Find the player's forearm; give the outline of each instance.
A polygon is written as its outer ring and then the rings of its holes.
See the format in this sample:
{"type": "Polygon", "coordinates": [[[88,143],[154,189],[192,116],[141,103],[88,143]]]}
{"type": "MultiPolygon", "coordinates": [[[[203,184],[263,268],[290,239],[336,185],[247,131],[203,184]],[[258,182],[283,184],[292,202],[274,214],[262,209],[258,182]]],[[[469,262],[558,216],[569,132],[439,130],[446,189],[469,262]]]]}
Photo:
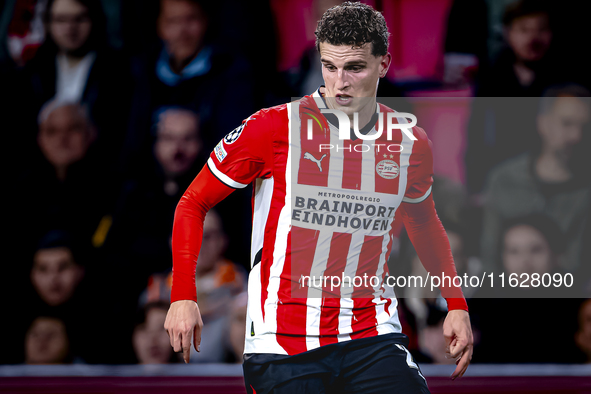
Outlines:
{"type": "MultiPolygon", "coordinates": [[[[444,228],[436,212],[432,196],[430,196],[424,201],[418,204],[404,203],[402,207],[402,218],[404,222],[406,230],[420,260],[427,271],[433,276],[445,275],[453,279],[457,274],[448,238],[444,228]]],[[[461,288],[453,286],[448,286],[444,281],[440,288],[442,295],[447,301],[449,310],[459,309],[468,310],[461,288]]]]}
{"type": "Polygon", "coordinates": [[[171,302],[182,300],[197,300],[196,294],[195,273],[203,235],[203,225],[206,213],[214,206],[234,191],[217,180],[205,166],[183,195],[176,209],[173,227],[172,242],[173,268],[173,279],[171,295],[171,302]]]}

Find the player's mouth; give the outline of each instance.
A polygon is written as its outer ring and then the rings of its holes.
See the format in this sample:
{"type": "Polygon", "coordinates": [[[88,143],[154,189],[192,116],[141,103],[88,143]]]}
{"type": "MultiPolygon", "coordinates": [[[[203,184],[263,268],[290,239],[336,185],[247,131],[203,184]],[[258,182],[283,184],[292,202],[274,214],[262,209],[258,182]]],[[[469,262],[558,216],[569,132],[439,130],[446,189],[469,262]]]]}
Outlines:
{"type": "Polygon", "coordinates": [[[353,101],[351,96],[342,94],[337,94],[335,98],[336,103],[342,106],[346,106],[350,104],[353,101]]]}

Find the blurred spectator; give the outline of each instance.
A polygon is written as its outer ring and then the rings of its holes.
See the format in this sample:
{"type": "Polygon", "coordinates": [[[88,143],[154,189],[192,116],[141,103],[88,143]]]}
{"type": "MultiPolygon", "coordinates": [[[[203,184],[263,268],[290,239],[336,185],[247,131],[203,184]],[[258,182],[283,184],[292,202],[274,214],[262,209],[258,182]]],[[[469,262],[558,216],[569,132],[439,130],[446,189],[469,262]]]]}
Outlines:
{"type": "MultiPolygon", "coordinates": [[[[228,239],[224,231],[220,217],[216,210],[210,210],[206,215],[204,223],[202,247],[197,260],[196,277],[197,297],[199,301],[199,306],[204,325],[202,332],[201,352],[191,352],[191,362],[201,363],[214,362],[232,362],[241,360],[244,341],[246,317],[246,275],[242,267],[224,258],[224,253],[228,245],[228,239]]],[[[146,291],[139,297],[140,305],[162,302],[169,303],[172,280],[172,272],[166,274],[156,273],[150,277],[146,291]]]]}
{"type": "MultiPolygon", "coordinates": [[[[184,106],[197,112],[200,118],[202,134],[205,150],[209,152],[222,137],[240,124],[242,120],[254,112],[252,76],[250,66],[243,58],[212,42],[210,35],[210,10],[208,2],[201,0],[160,0],[160,8],[157,22],[158,32],[162,44],[151,53],[145,62],[147,69],[137,73],[133,118],[127,148],[132,156],[141,155],[142,150],[146,151],[147,139],[146,131],[149,127],[145,115],[165,106],[184,106]]],[[[129,159],[127,164],[133,164],[133,159],[129,159]]]]}
{"type": "Polygon", "coordinates": [[[504,35],[508,46],[495,61],[488,75],[486,75],[478,95],[482,97],[530,97],[540,96],[549,85],[556,82],[554,78],[557,70],[549,53],[553,37],[553,32],[547,2],[536,0],[522,0],[507,6],[503,17],[504,35]]]}
{"type": "Polygon", "coordinates": [[[198,297],[200,301],[201,316],[210,318],[224,311],[222,306],[227,305],[228,300],[245,290],[245,276],[243,270],[238,266],[224,258],[224,253],[228,245],[228,240],[222,226],[221,218],[215,210],[205,216],[202,247],[198,259],[196,274],[198,297]]]}
{"type": "Polygon", "coordinates": [[[102,148],[111,154],[117,154],[124,139],[128,116],[131,93],[130,87],[129,68],[126,61],[117,53],[108,48],[105,30],[105,17],[99,0],[48,0],[44,20],[47,33],[45,41],[32,61],[27,64],[25,71],[29,90],[25,89],[22,105],[29,111],[24,120],[25,121],[38,111],[42,104],[53,99],[60,101],[79,102],[86,104],[90,115],[98,128],[99,141],[102,148]]]}
{"type": "Polygon", "coordinates": [[[95,129],[89,120],[87,111],[80,105],[65,101],[55,100],[45,105],[39,116],[39,131],[37,140],[42,159],[38,161],[29,159],[28,165],[24,167],[15,186],[19,193],[13,197],[14,212],[9,212],[9,219],[15,227],[15,242],[21,243],[24,251],[32,251],[36,240],[51,228],[76,229],[77,234],[90,241],[111,202],[112,182],[109,171],[104,162],[99,160],[94,149],[95,129]],[[19,236],[25,233],[29,236],[19,236]]]}
{"type": "Polygon", "coordinates": [[[245,341],[245,334],[249,328],[246,326],[247,304],[247,292],[245,291],[235,297],[232,303],[230,318],[230,325],[229,332],[231,349],[234,355],[236,363],[243,363],[243,357],[245,341]]]}
{"type": "Polygon", "coordinates": [[[437,307],[437,304],[430,304],[428,315],[425,326],[419,329],[418,338],[419,350],[412,355],[416,361],[420,362],[438,364],[454,364],[455,360],[446,354],[446,346],[445,339],[443,335],[443,326],[447,312],[446,308],[437,307]]]}
{"type": "Polygon", "coordinates": [[[85,108],[70,101],[59,101],[55,100],[48,103],[40,112],[38,120],[39,124],[38,144],[42,154],[52,167],[59,182],[64,182],[69,168],[74,164],[81,161],[86,155],[96,136],[96,131],[94,127],[89,121],[85,108]]]}
{"type": "MultiPolygon", "coordinates": [[[[471,256],[466,240],[467,238],[467,232],[462,226],[452,222],[443,222],[445,227],[458,276],[463,276],[464,274],[480,276],[481,272],[480,261],[476,258],[471,256]]],[[[428,288],[410,286],[404,290],[405,305],[412,313],[416,321],[417,328],[421,328],[426,326],[432,307],[446,309],[446,304],[444,299],[440,295],[439,290],[436,289],[432,291],[428,288]]],[[[411,271],[408,275],[413,276],[421,276],[424,281],[428,281],[427,271],[426,271],[413,248],[412,250],[411,271]]],[[[464,295],[468,300],[474,294],[475,288],[468,286],[462,288],[464,295]]],[[[405,236],[403,242],[411,244],[405,236]]],[[[411,245],[405,245],[404,249],[411,247],[411,245]]],[[[408,256],[408,251],[404,253],[408,256]]]]}
{"type": "Polygon", "coordinates": [[[202,151],[202,142],[199,130],[199,120],[198,116],[190,111],[179,109],[171,109],[162,112],[158,126],[156,142],[154,146],[154,152],[156,159],[162,168],[164,175],[166,179],[164,187],[165,194],[174,195],[180,191],[179,186],[176,182],[177,178],[186,174],[189,170],[193,168],[197,159],[202,151]]]}
{"type": "Polygon", "coordinates": [[[31,272],[31,281],[37,293],[43,302],[52,307],[61,305],[70,300],[84,275],[84,269],[75,259],[72,250],[72,245],[66,237],[59,232],[54,232],[49,234],[43,239],[42,243],[34,256],[33,266],[31,272]]]}
{"type": "Polygon", "coordinates": [[[484,72],[488,64],[489,59],[487,49],[487,24],[488,12],[486,0],[454,0],[449,12],[444,50],[444,73],[443,80],[445,84],[461,86],[474,83],[477,78],[477,72],[484,72]]]}
{"type": "Polygon", "coordinates": [[[504,271],[509,275],[514,274],[520,275],[524,273],[531,275],[535,273],[542,275],[546,273],[554,273],[558,271],[559,262],[563,254],[566,240],[555,222],[546,216],[538,214],[510,221],[502,235],[502,258],[504,271]]]}
{"type": "Polygon", "coordinates": [[[522,0],[508,6],[503,17],[507,46],[489,68],[482,74],[468,127],[468,143],[466,154],[467,182],[470,193],[481,193],[489,171],[496,165],[507,159],[527,151],[535,137],[535,117],[538,100],[534,97],[540,97],[549,86],[565,82],[574,76],[567,71],[558,57],[553,54],[551,47],[554,33],[546,1],[522,0]]]}
{"type": "Polygon", "coordinates": [[[486,271],[498,270],[499,255],[498,248],[502,223],[507,220],[534,213],[544,213],[555,221],[568,239],[566,255],[561,268],[571,272],[579,267],[581,263],[582,236],[586,225],[585,221],[589,207],[590,181],[587,173],[588,163],[588,156],[586,152],[589,136],[588,130],[591,114],[589,92],[575,84],[549,89],[542,99],[537,121],[540,143],[530,152],[507,161],[492,171],[487,185],[481,251],[486,271]]]}
{"type": "Polygon", "coordinates": [[[586,363],[591,363],[591,298],[582,303],[579,309],[578,318],[578,330],[575,337],[576,344],[580,351],[584,353],[586,363]]]}
{"type": "Polygon", "coordinates": [[[155,113],[152,160],[146,164],[143,172],[135,179],[129,180],[125,183],[113,215],[113,222],[105,241],[105,253],[117,261],[121,277],[127,278],[125,288],[129,296],[129,301],[135,303],[139,294],[144,288],[149,276],[156,272],[168,271],[172,264],[169,240],[172,232],[172,225],[176,206],[183,193],[205,162],[202,149],[201,128],[198,115],[192,111],[181,107],[167,107],[155,113]]]}
{"type": "Polygon", "coordinates": [[[70,349],[70,343],[65,323],[60,319],[53,317],[38,317],[33,321],[26,334],[25,349],[25,362],[28,364],[67,364],[72,362],[73,358],[70,349]]]}
{"type": "Polygon", "coordinates": [[[227,238],[223,230],[221,220],[216,211],[209,211],[205,218],[203,234],[203,241],[198,260],[196,275],[197,296],[204,325],[202,335],[201,352],[191,352],[191,362],[224,362],[233,357],[232,348],[232,338],[230,334],[233,316],[232,311],[228,306],[232,304],[234,298],[246,289],[246,276],[241,267],[227,260],[223,256],[227,245],[227,238]]]}
{"type": "Polygon", "coordinates": [[[30,275],[31,286],[33,291],[32,298],[24,297],[16,303],[26,312],[20,312],[25,322],[29,317],[42,316],[53,316],[62,320],[69,329],[68,339],[70,348],[74,354],[91,363],[105,362],[110,356],[112,337],[103,334],[108,324],[103,317],[110,313],[112,306],[105,295],[97,297],[106,278],[104,268],[94,264],[94,257],[90,250],[90,240],[82,240],[71,233],[61,230],[51,230],[40,239],[34,255],[30,275]]]}
{"type": "Polygon", "coordinates": [[[505,282],[503,287],[496,271],[495,276],[495,284],[491,287],[487,282],[469,302],[472,318],[481,339],[474,353],[478,362],[495,363],[510,363],[514,362],[535,363],[573,363],[576,359],[576,351],[574,337],[574,326],[571,322],[579,301],[571,298],[558,298],[561,289],[534,285],[532,274],[539,274],[542,281],[542,274],[561,272],[557,264],[566,240],[557,225],[549,218],[539,213],[515,219],[508,222],[501,237],[502,263],[505,274],[505,282]],[[539,336],[549,333],[557,339],[559,344],[553,352],[549,352],[539,345],[539,336]],[[519,286],[510,286],[508,281],[511,274],[519,278],[519,286]],[[509,333],[506,329],[506,321],[511,322],[511,326],[520,328],[509,333]],[[530,279],[526,279],[522,274],[528,274],[530,279]]]}
{"type": "Polygon", "coordinates": [[[137,359],[139,364],[161,364],[178,362],[178,355],[174,353],[173,349],[170,344],[169,336],[164,328],[164,324],[169,305],[164,302],[148,303],[142,310],[132,336],[133,345],[137,359]]]}

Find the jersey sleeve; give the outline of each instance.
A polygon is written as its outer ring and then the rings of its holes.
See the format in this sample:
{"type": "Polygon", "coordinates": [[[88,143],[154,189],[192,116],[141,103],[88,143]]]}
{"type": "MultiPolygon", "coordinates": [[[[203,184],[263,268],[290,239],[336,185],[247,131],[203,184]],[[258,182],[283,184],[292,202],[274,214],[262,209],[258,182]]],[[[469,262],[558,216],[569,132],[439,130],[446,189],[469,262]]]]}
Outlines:
{"type": "Polygon", "coordinates": [[[235,189],[243,188],[258,178],[267,178],[271,176],[273,151],[272,147],[273,121],[271,113],[265,110],[261,110],[243,121],[238,127],[229,133],[216,145],[207,162],[207,166],[214,176],[226,185],[235,189]]]}
{"type": "Polygon", "coordinates": [[[402,202],[411,203],[419,203],[425,200],[431,194],[433,179],[433,162],[432,145],[424,130],[418,127],[413,127],[413,135],[418,139],[414,142],[410,158],[409,167],[408,171],[407,188],[402,202]]]}

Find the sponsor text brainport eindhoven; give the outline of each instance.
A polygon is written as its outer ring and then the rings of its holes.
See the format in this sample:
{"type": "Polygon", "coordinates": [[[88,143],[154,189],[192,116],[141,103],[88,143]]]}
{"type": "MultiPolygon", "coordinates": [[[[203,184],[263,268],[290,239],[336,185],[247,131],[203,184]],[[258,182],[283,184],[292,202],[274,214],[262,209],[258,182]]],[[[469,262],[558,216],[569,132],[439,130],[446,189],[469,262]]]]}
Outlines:
{"type": "Polygon", "coordinates": [[[292,210],[292,221],[314,224],[322,226],[335,226],[338,228],[348,228],[378,231],[386,231],[397,207],[390,207],[379,204],[380,199],[372,197],[363,197],[345,193],[336,193],[318,192],[319,197],[330,197],[354,201],[347,201],[331,200],[319,198],[306,198],[298,196],[295,197],[295,204],[292,210]],[[350,215],[367,215],[363,218],[353,217],[350,215]]]}

